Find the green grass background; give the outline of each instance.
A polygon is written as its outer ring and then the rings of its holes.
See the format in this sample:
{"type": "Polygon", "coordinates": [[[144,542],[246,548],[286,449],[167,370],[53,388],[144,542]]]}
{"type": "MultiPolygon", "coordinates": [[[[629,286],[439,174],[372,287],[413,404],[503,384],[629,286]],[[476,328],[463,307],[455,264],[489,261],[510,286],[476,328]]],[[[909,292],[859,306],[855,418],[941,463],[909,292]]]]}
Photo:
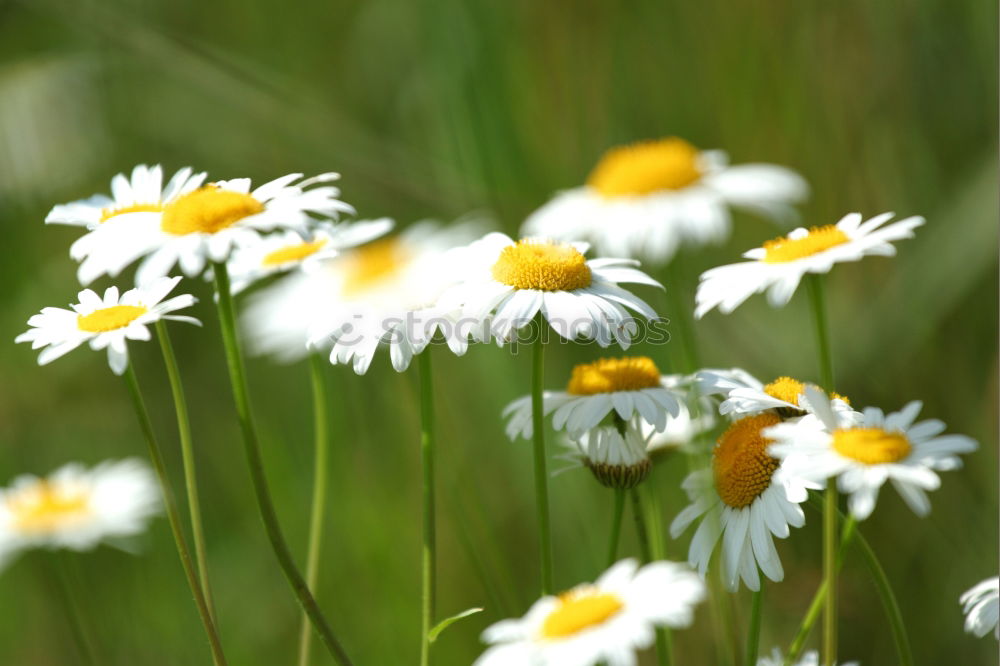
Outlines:
{"type": "MultiPolygon", "coordinates": [[[[997,9],[993,2],[930,0],[811,2],[791,0],[607,3],[603,2],[303,1],[28,0],[0,2],[0,338],[0,480],[66,463],[144,454],[124,389],[100,356],[82,349],[41,370],[31,350],[12,342],[38,308],[69,303],[78,289],[67,250],[79,230],[41,224],[51,205],[106,190],[110,176],[139,162],[205,168],[216,178],[341,170],[345,197],[366,216],[391,215],[404,224],[428,216],[448,220],[473,209],[493,211],[509,233],[554,190],[578,184],[604,149],[618,142],[676,134],[702,147],[727,149],[735,162],[768,161],[799,169],[815,190],[802,212],[805,224],[830,224],[846,212],[924,214],[929,222],[891,258],[838,266],[828,279],[838,389],[858,404],[897,409],[913,398],[925,401],[925,413],[982,442],[963,470],[945,474],[930,517],[918,520],[889,489],[863,528],[879,554],[900,600],[918,663],[996,664],[996,641],[963,635],[958,595],[997,570],[997,9]]],[[[331,367],[334,422],[330,505],[319,599],[356,664],[408,664],[416,661],[419,619],[419,473],[415,372],[396,375],[383,355],[366,377],[331,367]]],[[[482,346],[460,359],[435,349],[440,420],[440,614],[482,604],[487,611],[450,628],[435,646],[439,664],[468,664],[479,652],[478,633],[491,621],[523,613],[536,596],[536,556],[529,444],[504,440],[499,410],[528,389],[529,358],[482,346]]],[[[205,328],[173,327],[191,406],[216,603],[231,664],[291,664],[300,615],[265,540],[249,487],[208,286],[187,281],[205,328]]],[[[205,641],[163,519],[142,538],[138,558],[107,547],[64,559],[95,633],[101,664],[209,664],[205,641]]],[[[291,544],[304,554],[311,475],[308,368],[257,361],[249,369],[276,503],[291,544]]],[[[764,378],[786,373],[814,380],[818,371],[804,293],[774,311],[757,296],[729,317],[711,313],[695,327],[706,366],[741,366],[764,378]]],[[[78,663],[65,611],[47,581],[46,559],[29,553],[0,573],[0,664],[39,666],[78,663]]],[[[558,586],[568,587],[600,572],[612,497],[580,470],[551,482],[558,586]]],[[[779,545],[787,580],[766,587],[762,646],[787,645],[820,577],[819,520],[810,513],[807,526],[779,545]]],[[[862,563],[851,557],[842,578],[841,655],[870,666],[896,663],[888,628],[862,563]]],[[[728,244],[683,256],[669,286],[691,306],[697,274],[780,232],[762,220],[739,215],[728,244]]],[[[180,461],[164,372],[155,345],[136,345],[134,359],[179,485],[180,461]]],[[[700,609],[694,628],[676,634],[677,664],[715,664],[708,609],[700,609]]],[[[664,527],[682,506],[682,459],[660,464],[651,480],[664,502],[664,527]]],[[[594,346],[556,346],[548,358],[548,387],[562,386],[573,364],[599,355],[594,346]]],[[[639,349],[676,368],[676,345],[639,349]]],[[[690,536],[666,544],[673,559],[683,558],[690,536]]],[[[734,599],[744,627],[749,596],[734,599]]],[[[634,535],[626,528],[623,552],[635,552],[634,535]]],[[[317,646],[315,664],[331,663],[317,646]]],[[[665,298],[643,290],[662,309],[665,298]]]]}

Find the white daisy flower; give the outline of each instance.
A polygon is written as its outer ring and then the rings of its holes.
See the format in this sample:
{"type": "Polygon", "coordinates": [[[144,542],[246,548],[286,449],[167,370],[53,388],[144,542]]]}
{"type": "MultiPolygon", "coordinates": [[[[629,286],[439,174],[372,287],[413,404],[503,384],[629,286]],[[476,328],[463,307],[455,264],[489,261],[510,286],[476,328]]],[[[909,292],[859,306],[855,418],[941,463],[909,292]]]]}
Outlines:
{"type": "Polygon", "coordinates": [[[55,206],[46,217],[45,222],[86,227],[92,229],[112,219],[118,220],[119,216],[158,217],[164,206],[179,197],[200,187],[207,175],[203,172],[195,174],[188,166],[175,173],[166,186],[162,185],[163,175],[161,166],[137,165],[128,178],[121,172],[111,180],[111,195],[97,194],[89,198],[55,206]]]}
{"type": "Polygon", "coordinates": [[[913,230],[924,223],[924,217],[912,216],[883,227],[895,214],[886,212],[865,222],[859,212],[845,215],[836,225],[796,229],[784,237],[765,242],[762,247],[745,252],[743,256],[751,261],[713,268],[702,274],[696,295],[696,318],[700,318],[716,306],[724,314],[730,313],[750,296],[766,290],[769,303],[776,308],[789,302],[803,276],[809,273],[827,273],[835,263],[857,261],[868,255],[894,256],[895,249],[891,242],[913,237],[913,230]]]}
{"type": "MultiPolygon", "coordinates": [[[[481,322],[460,321],[457,308],[439,302],[440,296],[462,272],[460,268],[465,250],[461,245],[469,239],[477,225],[471,222],[444,229],[434,223],[426,222],[412,226],[397,236],[384,238],[348,252],[324,264],[317,273],[323,273],[332,294],[330,304],[319,313],[307,333],[310,346],[318,348],[332,346],[329,357],[332,364],[351,363],[356,374],[365,374],[379,347],[387,347],[393,367],[398,371],[406,370],[414,355],[421,353],[439,332],[452,351],[460,355],[466,352],[470,336],[483,338],[472,329],[483,326],[481,322]]],[[[263,310],[255,314],[248,310],[247,323],[261,318],[263,310]]]]}
{"type": "Polygon", "coordinates": [[[593,666],[601,662],[611,666],[634,666],[637,662],[636,651],[649,648],[654,643],[654,628],[660,626],[679,628],[688,627],[693,621],[693,606],[705,599],[704,583],[683,565],[665,561],[654,562],[639,568],[635,560],[618,561],[593,584],[583,584],[558,596],[547,596],[537,600],[522,618],[505,620],[488,627],[482,634],[482,641],[493,645],[475,661],[475,666],[593,666]]]}
{"type": "Polygon", "coordinates": [[[27,548],[43,547],[52,549],[63,548],[81,551],[92,549],[105,540],[114,540],[138,534],[144,530],[150,518],[160,512],[161,508],[156,482],[148,466],[138,460],[107,461],[88,470],[79,464],[73,463],[63,466],[44,479],[28,475],[16,478],[8,489],[0,489],[0,552],[5,556],[27,548]]]}
{"type": "Polygon", "coordinates": [[[16,338],[15,342],[32,342],[32,349],[46,348],[38,355],[38,365],[45,365],[87,342],[93,350],[107,349],[109,366],[116,375],[123,374],[128,365],[127,340],[150,340],[149,325],[161,319],[187,322],[200,325],[198,320],[187,316],[167,314],[190,306],[197,302],[194,296],[185,294],[163,300],[182,278],[159,278],[146,286],[127,291],[119,297],[118,287],[109,287],[102,298],[92,290],[86,289],[78,293],[79,303],[71,305],[72,310],[48,307],[28,320],[29,330],[16,338]]]}
{"type": "MultiPolygon", "coordinates": [[[[728,370],[707,369],[696,372],[696,379],[700,395],[726,396],[719,406],[719,414],[735,417],[741,415],[758,413],[768,410],[777,410],[779,414],[785,417],[800,416],[806,414],[810,404],[802,399],[806,384],[796,379],[786,376],[779,377],[766,385],[741,368],[733,368],[728,370]]],[[[861,415],[851,409],[849,399],[834,393],[832,405],[835,411],[848,413],[856,419],[860,419],[861,415]]]]}
{"type": "Polygon", "coordinates": [[[957,469],[962,463],[956,455],[973,451],[979,446],[971,438],[961,435],[941,435],[946,424],[936,419],[913,423],[921,408],[919,400],[911,402],[899,412],[886,415],[879,408],[865,408],[860,424],[841,412],[835,411],[824,393],[816,387],[808,386],[804,397],[812,406],[811,413],[796,422],[786,422],[770,428],[765,434],[775,442],[769,449],[769,453],[783,460],[788,473],[810,482],[822,482],[836,476],[839,489],[849,495],[850,512],[859,520],[867,518],[873,511],[880,488],[888,479],[911,509],[921,517],[931,511],[926,491],[937,489],[941,483],[936,471],[957,469]]]}
{"type": "Polygon", "coordinates": [[[692,503],[679,513],[671,525],[671,534],[675,539],[698,518],[702,519],[689,547],[689,563],[705,575],[717,541],[722,537],[721,564],[724,582],[730,591],[736,591],[740,577],[751,591],[760,589],[758,567],[771,581],[783,580],[783,569],[771,536],[785,539],[789,534],[789,526],[800,527],[804,524],[804,514],[799,504],[807,499],[807,487],[797,479],[784,474],[779,460],[767,454],[768,439],[762,434],[765,429],[781,422],[781,418],[772,411],[736,420],[720,437],[712,452],[712,468],[691,472],[682,485],[692,503]]]}
{"type": "Polygon", "coordinates": [[[584,186],[561,192],[527,219],[523,228],[525,235],[572,241],[582,240],[592,242],[601,255],[637,258],[646,263],[661,265],[669,261],[679,246],[686,243],[697,246],[724,241],[731,231],[730,207],[748,209],[774,219],[786,219],[794,215],[790,205],[805,199],[809,188],[801,177],[789,169],[767,164],[728,165],[725,153],[718,151],[700,151],[682,139],[672,137],[613,148],[607,152],[593,170],[584,186]]]}
{"type": "Polygon", "coordinates": [[[445,296],[463,306],[463,315],[477,321],[489,320],[491,333],[500,344],[511,342],[518,330],[530,325],[539,311],[561,337],[570,340],[580,337],[593,339],[603,347],[616,341],[626,349],[638,327],[624,308],[632,308],[650,321],[658,317],[651,307],[635,295],[618,286],[618,282],[646,284],[662,288],[660,284],[636,268],[638,262],[625,259],[596,259],[588,261],[584,256],[587,244],[566,244],[534,239],[514,241],[502,233],[493,232],[469,246],[468,277],[445,296]]]}
{"type": "MultiPolygon", "coordinates": [[[[785,659],[780,648],[775,647],[769,656],[763,656],[758,659],[756,666],[785,666],[785,659]]],[[[818,651],[809,651],[802,655],[800,659],[789,666],[821,666],[820,657],[818,651]]],[[[840,666],[859,666],[859,662],[846,662],[840,666]]]]}
{"type": "Polygon", "coordinates": [[[983,637],[992,630],[996,639],[1000,639],[1000,578],[994,576],[979,583],[964,593],[960,598],[960,602],[963,606],[963,612],[966,616],[965,629],[966,633],[972,633],[978,637],[983,637]]]}
{"type": "MultiPolygon", "coordinates": [[[[549,391],[543,393],[543,413],[552,415],[554,428],[558,431],[565,431],[573,438],[577,438],[585,432],[594,428],[612,414],[623,421],[630,422],[637,417],[651,425],[656,432],[663,432],[667,427],[669,420],[680,415],[684,397],[672,376],[661,376],[654,362],[649,357],[604,358],[590,363],[578,364],[574,368],[565,392],[549,391]]],[[[508,419],[506,430],[509,439],[532,438],[531,395],[516,399],[507,406],[501,414],[508,419]]]]}
{"type": "Polygon", "coordinates": [[[267,276],[299,268],[306,270],[319,270],[321,263],[336,256],[345,249],[366,243],[390,231],[395,224],[389,217],[375,220],[340,223],[319,223],[303,236],[300,232],[289,230],[267,236],[252,244],[235,250],[229,262],[228,269],[233,293],[239,293],[251,284],[267,276]]]}
{"type": "Polygon", "coordinates": [[[619,489],[628,489],[636,486],[646,478],[652,466],[652,462],[647,449],[648,442],[635,422],[629,422],[622,425],[599,426],[585,432],[576,438],[569,438],[566,443],[571,450],[570,458],[576,463],[589,469],[597,480],[604,486],[619,489]]]}
{"type": "Polygon", "coordinates": [[[115,276],[136,259],[145,257],[136,274],[137,285],[167,275],[178,262],[182,271],[190,277],[201,275],[208,261],[218,262],[227,260],[233,248],[258,242],[260,232],[278,229],[293,229],[305,233],[312,221],[310,213],[335,218],[341,213],[353,213],[353,208],[338,199],[339,189],[330,185],[312,186],[338,179],[339,174],[327,173],[295,183],[303,174],[290,174],[267,183],[251,191],[251,179],[244,178],[215,182],[186,193],[165,205],[159,215],[115,219],[99,226],[71,246],[71,257],[81,262],[77,275],[83,285],[102,275],[115,276]]]}

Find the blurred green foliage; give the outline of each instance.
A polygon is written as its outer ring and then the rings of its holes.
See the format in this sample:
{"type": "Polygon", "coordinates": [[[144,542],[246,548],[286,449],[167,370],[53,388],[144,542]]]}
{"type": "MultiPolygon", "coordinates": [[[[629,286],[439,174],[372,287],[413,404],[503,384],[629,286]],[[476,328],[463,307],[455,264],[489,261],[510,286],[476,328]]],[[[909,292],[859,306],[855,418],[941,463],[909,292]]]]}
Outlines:
{"type": "MultiPolygon", "coordinates": [[[[993,663],[997,643],[963,635],[958,594],[997,570],[997,6],[991,2],[928,0],[813,2],[791,0],[607,3],[603,2],[311,1],[10,0],[0,3],[0,223],[3,233],[0,375],[0,478],[47,471],[67,461],[142,455],[142,442],[123,389],[101,357],[83,349],[44,369],[13,338],[40,306],[67,304],[78,290],[67,249],[79,230],[42,226],[50,205],[106,190],[110,176],[139,162],[203,168],[216,178],[340,170],[346,199],[367,216],[450,219],[473,208],[494,211],[508,233],[554,190],[580,183],[602,150],[617,142],[674,134],[730,153],[735,162],[768,161],[800,169],[815,189],[802,214],[806,224],[827,224],[852,210],[927,215],[928,224],[892,258],[837,267],[828,279],[838,388],[859,404],[895,409],[918,397],[929,415],[982,442],[963,470],[945,474],[930,517],[920,521],[888,490],[864,526],[898,593],[919,664],[993,663]]],[[[395,374],[383,356],[366,377],[331,367],[336,435],[330,470],[332,494],[319,599],[358,665],[414,663],[419,622],[419,485],[415,373],[395,374]]],[[[434,645],[440,664],[468,664],[479,651],[478,632],[490,622],[523,612],[535,597],[537,575],[529,444],[504,440],[498,411],[528,388],[528,357],[482,346],[461,359],[435,351],[440,413],[440,616],[479,604],[487,610],[452,627],[434,645]]],[[[247,479],[207,285],[191,283],[205,329],[176,327],[175,337],[192,408],[213,579],[223,638],[233,664],[290,664],[300,616],[265,541],[247,479]]],[[[164,520],[145,537],[138,558],[107,548],[70,558],[105,664],[202,664],[210,658],[164,520]]],[[[305,366],[277,367],[261,360],[249,366],[276,502],[291,543],[304,553],[311,474],[308,374],[305,366]]],[[[695,328],[706,366],[742,366],[762,377],[818,374],[805,296],[777,312],[755,297],[731,316],[710,315],[695,328]]],[[[0,663],[37,666],[78,663],[64,610],[45,584],[45,559],[29,553],[0,574],[0,663]]],[[[600,572],[611,509],[611,493],[577,470],[551,481],[558,584],[567,587],[600,572]]],[[[767,587],[762,646],[787,645],[820,577],[818,518],[780,545],[786,581],[767,587]]],[[[859,559],[849,558],[842,581],[841,655],[870,664],[895,663],[889,630],[859,559]]],[[[766,222],[746,216],[727,245],[680,257],[669,285],[691,306],[696,275],[779,233],[766,222]]],[[[137,345],[133,355],[180,484],[180,463],[164,371],[154,345],[137,345]]],[[[676,634],[678,664],[714,664],[709,612],[702,608],[694,628],[676,634]]],[[[660,464],[651,480],[664,502],[664,526],[682,506],[683,459],[660,464]]],[[[555,346],[549,358],[547,386],[562,385],[572,364],[599,354],[594,346],[555,346]]],[[[675,348],[637,349],[676,369],[675,348]]],[[[686,554],[687,537],[666,544],[675,560],[686,554]]],[[[741,624],[750,604],[745,592],[734,599],[741,624]]],[[[621,552],[636,552],[629,530],[621,552]]]]}

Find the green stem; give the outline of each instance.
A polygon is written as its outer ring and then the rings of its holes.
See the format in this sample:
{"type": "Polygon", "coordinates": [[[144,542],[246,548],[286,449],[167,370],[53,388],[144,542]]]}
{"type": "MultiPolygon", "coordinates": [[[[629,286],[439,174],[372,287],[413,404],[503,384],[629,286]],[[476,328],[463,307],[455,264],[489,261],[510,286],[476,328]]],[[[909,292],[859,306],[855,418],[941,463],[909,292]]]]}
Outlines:
{"type": "Polygon", "coordinates": [[[551,594],[553,590],[553,570],[548,491],[548,477],[546,467],[546,456],[544,434],[543,401],[542,391],[544,376],[544,336],[539,328],[538,338],[533,344],[532,389],[532,408],[534,475],[536,498],[536,509],[538,522],[541,571],[541,591],[543,596],[551,594]]]}
{"type": "Polygon", "coordinates": [[[188,584],[192,591],[199,614],[207,635],[216,666],[225,666],[226,661],[215,625],[202,589],[199,583],[184,534],[179,513],[160,448],[140,390],[131,362],[125,371],[124,378],[147,445],[151,461],[158,480],[169,524],[188,584]]]}
{"type": "Polygon", "coordinates": [[[65,610],[82,664],[89,666],[95,666],[101,662],[96,658],[92,638],[94,633],[79,603],[78,580],[71,577],[67,569],[66,553],[46,552],[42,554],[46,565],[41,571],[42,580],[51,588],[52,595],[59,599],[59,605],[65,610]]]}
{"type": "Polygon", "coordinates": [[[684,361],[684,373],[694,373],[700,366],[697,342],[693,332],[692,312],[693,308],[681,298],[679,270],[675,265],[676,260],[668,264],[666,274],[667,282],[664,286],[668,299],[672,319],[676,324],[676,329],[679,334],[684,361]]]}
{"type": "Polygon", "coordinates": [[[891,628],[901,666],[913,666],[913,658],[900,608],[892,590],[884,570],[869,543],[859,534],[857,545],[868,568],[878,593],[891,628]]]}
{"type": "MultiPolygon", "coordinates": [[[[329,408],[327,402],[327,390],[324,373],[324,358],[314,353],[310,358],[310,376],[313,402],[314,434],[313,490],[312,497],[306,567],[306,583],[315,596],[317,589],[327,488],[329,439],[329,408]]],[[[312,629],[308,614],[303,611],[299,639],[299,666],[307,666],[310,660],[312,640],[312,629]]]]}
{"type": "MultiPolygon", "coordinates": [[[[825,603],[822,659],[826,666],[833,666],[836,660],[837,643],[836,584],[837,569],[836,565],[837,539],[837,492],[835,481],[832,479],[827,481],[823,527],[823,571],[828,590],[825,603]]],[[[829,338],[822,278],[820,275],[809,275],[807,280],[811,303],[819,356],[821,380],[824,388],[828,392],[833,390],[834,382],[832,355],[829,338]]]]}
{"type": "Polygon", "coordinates": [[[625,497],[625,490],[616,488],[614,491],[614,505],[612,519],[612,525],[609,543],[607,563],[608,567],[614,564],[617,560],[617,554],[621,528],[624,511],[625,497]]]}
{"type": "Polygon", "coordinates": [[[184,390],[177,361],[165,322],[161,320],[154,323],[168,377],[175,409],[180,444],[196,562],[199,575],[199,579],[209,611],[214,621],[218,622],[214,607],[209,580],[206,543],[204,534],[197,482],[196,464],[193,450],[190,424],[184,390]]]}
{"type": "Polygon", "coordinates": [[[436,600],[436,539],[434,477],[434,413],[431,350],[426,348],[418,357],[421,399],[421,455],[423,471],[423,490],[422,494],[423,508],[422,589],[422,624],[420,665],[427,666],[430,662],[430,632],[434,623],[436,600]]]}
{"type": "MultiPolygon", "coordinates": [[[[647,527],[644,517],[644,513],[642,505],[642,499],[637,488],[632,488],[630,492],[632,501],[632,506],[642,561],[646,563],[653,561],[653,556],[647,527]]],[[[665,627],[657,627],[655,631],[656,643],[657,666],[669,666],[673,663],[672,648],[672,637],[670,631],[665,627]]]]}
{"type": "MultiPolygon", "coordinates": [[[[827,588],[827,583],[823,579],[809,607],[800,627],[787,652],[786,664],[791,664],[799,658],[809,634],[824,606],[827,588]]],[[[856,534],[856,521],[851,515],[844,523],[840,537],[840,544],[836,562],[838,573],[842,566],[845,553],[847,548],[856,534]]]]}
{"type": "Polygon", "coordinates": [[[759,647],[761,620],[761,615],[764,581],[763,576],[760,576],[760,589],[752,593],[752,600],[750,621],[747,638],[746,658],[744,662],[745,666],[754,666],[757,662],[759,647]]]}
{"type": "Polygon", "coordinates": [[[304,611],[326,647],[335,660],[343,666],[351,663],[314,598],[294,560],[281,530],[268,487],[256,428],[253,421],[242,356],[237,335],[234,307],[227,268],[224,263],[215,262],[213,266],[220,324],[232,389],[250,474],[261,518],[264,524],[271,546],[286,578],[304,611]]]}

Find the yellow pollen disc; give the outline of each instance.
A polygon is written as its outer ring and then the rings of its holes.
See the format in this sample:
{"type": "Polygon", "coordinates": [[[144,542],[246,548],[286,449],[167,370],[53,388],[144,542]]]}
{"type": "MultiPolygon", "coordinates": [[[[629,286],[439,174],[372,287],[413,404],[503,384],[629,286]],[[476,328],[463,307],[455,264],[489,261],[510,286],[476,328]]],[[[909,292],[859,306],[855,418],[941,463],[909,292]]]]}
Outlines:
{"type": "Polygon", "coordinates": [[[761,435],[761,430],[778,424],[782,420],[777,414],[767,412],[759,415],[745,417],[735,422],[721,435],[713,452],[713,470],[716,489],[723,502],[732,508],[741,508],[749,505],[769,487],[773,474],[780,464],[779,460],[768,455],[766,448],[772,442],[761,435]]]}
{"type": "Polygon", "coordinates": [[[625,606],[620,598],[613,594],[600,592],[595,588],[583,588],[585,589],[568,592],[560,596],[556,607],[546,618],[542,626],[541,633],[542,637],[548,639],[559,639],[568,637],[586,629],[604,623],[620,611],[625,606]]]}
{"type": "Polygon", "coordinates": [[[404,244],[394,237],[377,240],[355,249],[344,256],[344,267],[346,276],[344,286],[344,293],[349,296],[356,296],[374,288],[398,275],[410,263],[411,257],[404,244]]]}
{"type": "Polygon", "coordinates": [[[499,282],[520,289],[532,289],[546,291],[571,291],[588,287],[592,280],[591,270],[583,254],[570,245],[528,240],[519,240],[516,244],[505,247],[492,269],[492,276],[499,282]]]}
{"type": "Polygon", "coordinates": [[[567,393],[575,395],[590,395],[620,391],[631,391],[659,387],[661,383],[661,375],[653,361],[647,357],[625,357],[614,359],[610,358],[600,359],[591,363],[575,365],[567,388],[567,393]]]}
{"type": "Polygon", "coordinates": [[[123,214],[141,212],[161,212],[164,208],[163,204],[157,203],[151,204],[134,204],[130,206],[125,206],[117,208],[110,207],[102,209],[101,216],[99,222],[102,223],[113,217],[123,214]]]}
{"type": "Polygon", "coordinates": [[[671,137],[665,139],[646,141],[614,148],[606,152],[589,175],[587,183],[605,197],[614,197],[646,195],[657,191],[681,189],[699,180],[702,175],[698,162],[698,149],[682,139],[671,137]]]}
{"type": "Polygon", "coordinates": [[[267,267],[274,266],[278,266],[287,263],[300,261],[314,254],[322,248],[325,244],[326,240],[322,238],[311,242],[305,242],[282,247],[267,254],[262,260],[262,264],[267,267]]]}
{"type": "Polygon", "coordinates": [[[175,201],[165,206],[161,226],[165,232],[175,235],[184,235],[197,232],[213,234],[229,227],[244,218],[264,211],[264,205],[250,195],[223,189],[213,185],[206,185],[180,197],[175,201]]]}
{"type": "MultiPolygon", "coordinates": [[[[788,376],[783,376],[776,379],[763,387],[763,391],[770,396],[797,406],[799,405],[798,398],[804,392],[805,384],[788,376]]],[[[848,398],[834,392],[830,394],[830,399],[838,399],[849,405],[850,402],[848,398]]]]}
{"type": "Polygon", "coordinates": [[[910,454],[912,447],[908,439],[904,434],[897,432],[888,432],[878,427],[860,427],[862,428],[838,429],[833,432],[833,448],[842,455],[868,465],[897,462],[905,458],[910,454]]]}
{"type": "Polygon", "coordinates": [[[87,315],[78,315],[77,321],[78,327],[81,331],[96,333],[105,332],[122,328],[149,311],[144,306],[122,305],[117,305],[106,308],[99,309],[87,315]]]}
{"type": "Polygon", "coordinates": [[[791,239],[784,237],[764,242],[763,247],[766,252],[763,261],[767,263],[777,263],[788,262],[814,255],[841,244],[847,243],[850,239],[845,233],[834,225],[826,225],[821,227],[813,227],[806,236],[796,239],[791,239]]]}
{"type": "Polygon", "coordinates": [[[36,532],[49,532],[63,528],[86,519],[90,513],[88,489],[80,486],[54,485],[46,481],[40,481],[32,485],[17,490],[8,497],[7,507],[12,516],[15,527],[23,531],[36,532]]]}

